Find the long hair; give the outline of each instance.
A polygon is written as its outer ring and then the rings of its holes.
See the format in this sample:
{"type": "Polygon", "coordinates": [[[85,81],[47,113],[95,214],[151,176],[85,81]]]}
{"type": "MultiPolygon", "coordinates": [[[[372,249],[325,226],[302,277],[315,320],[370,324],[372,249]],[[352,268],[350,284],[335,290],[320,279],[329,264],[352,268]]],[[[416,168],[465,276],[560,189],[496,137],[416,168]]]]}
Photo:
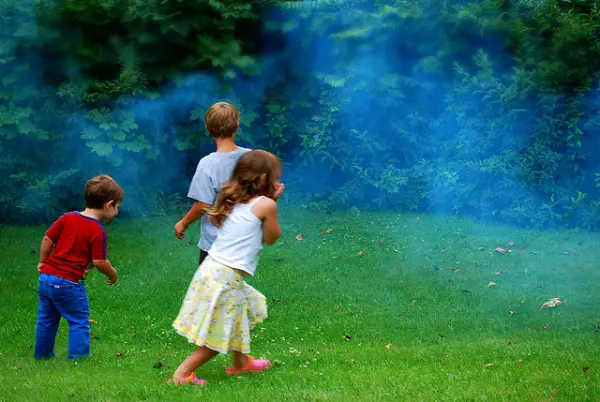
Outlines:
{"type": "Polygon", "coordinates": [[[216,226],[220,228],[228,215],[232,212],[233,208],[236,204],[246,203],[258,196],[272,196],[277,189],[276,186],[282,169],[280,160],[275,155],[263,150],[254,150],[244,154],[238,161],[233,170],[230,180],[221,188],[216,202],[211,208],[207,209],[208,220],[216,226]]]}

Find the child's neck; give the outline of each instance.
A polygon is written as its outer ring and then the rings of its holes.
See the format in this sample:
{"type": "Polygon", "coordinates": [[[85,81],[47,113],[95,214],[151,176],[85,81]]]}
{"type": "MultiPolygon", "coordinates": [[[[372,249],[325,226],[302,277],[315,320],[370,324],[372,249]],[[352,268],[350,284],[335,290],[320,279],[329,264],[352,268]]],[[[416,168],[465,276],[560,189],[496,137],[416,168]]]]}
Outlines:
{"type": "Polygon", "coordinates": [[[235,151],[238,147],[235,143],[233,138],[216,138],[215,141],[217,149],[216,151],[219,152],[230,152],[235,151]]]}
{"type": "Polygon", "coordinates": [[[85,210],[81,212],[81,215],[95,219],[100,221],[103,217],[102,210],[90,208],[86,208],[85,210]]]}

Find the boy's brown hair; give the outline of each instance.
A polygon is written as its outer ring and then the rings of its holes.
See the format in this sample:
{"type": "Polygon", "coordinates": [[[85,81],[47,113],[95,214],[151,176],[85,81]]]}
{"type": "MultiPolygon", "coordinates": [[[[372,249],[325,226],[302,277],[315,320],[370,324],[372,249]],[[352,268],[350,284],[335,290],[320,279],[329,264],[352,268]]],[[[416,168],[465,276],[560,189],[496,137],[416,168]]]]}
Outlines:
{"type": "Polygon", "coordinates": [[[212,105],[208,110],[205,117],[205,122],[208,132],[215,138],[228,138],[233,136],[239,127],[240,117],[240,113],[236,107],[226,102],[219,102],[212,105]]]}
{"type": "Polygon", "coordinates": [[[111,177],[107,175],[99,175],[88,180],[86,185],[85,194],[86,208],[102,209],[106,202],[113,201],[117,204],[121,203],[124,198],[124,192],[120,185],[111,177]]]}

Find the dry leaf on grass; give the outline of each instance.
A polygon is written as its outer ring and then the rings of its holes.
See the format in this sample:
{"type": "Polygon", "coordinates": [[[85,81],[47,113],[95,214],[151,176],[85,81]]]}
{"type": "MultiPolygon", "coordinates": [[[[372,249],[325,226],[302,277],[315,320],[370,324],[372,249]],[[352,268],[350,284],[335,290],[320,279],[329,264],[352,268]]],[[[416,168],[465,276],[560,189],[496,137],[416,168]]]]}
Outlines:
{"type": "Polygon", "coordinates": [[[333,230],[331,227],[329,228],[327,228],[325,232],[327,233],[331,233],[333,230]]]}
{"type": "Polygon", "coordinates": [[[360,256],[364,256],[366,253],[365,252],[361,250],[358,254],[360,256]]]}
{"type": "Polygon", "coordinates": [[[491,368],[495,365],[492,363],[488,363],[487,365],[486,363],[486,368],[490,369],[491,368]]]}
{"type": "Polygon", "coordinates": [[[513,311],[509,311],[510,316],[514,316],[515,314],[515,312],[513,311]]]}
{"type": "Polygon", "coordinates": [[[415,300],[413,300],[411,304],[411,307],[414,307],[417,301],[415,300]]]}
{"type": "Polygon", "coordinates": [[[159,361],[153,365],[153,368],[157,369],[161,369],[160,368],[168,366],[168,365],[163,363],[159,361]]]}
{"type": "Polygon", "coordinates": [[[488,283],[488,287],[496,286],[497,284],[495,282],[491,281],[488,283]]]}
{"type": "Polygon", "coordinates": [[[304,236],[302,234],[298,234],[295,238],[296,238],[296,240],[300,241],[304,240],[304,236]]]}
{"type": "Polygon", "coordinates": [[[500,254],[505,254],[506,252],[506,250],[502,248],[498,247],[493,250],[500,254]]]}
{"type": "Polygon", "coordinates": [[[391,351],[391,344],[387,344],[386,346],[385,344],[385,349],[389,351],[390,349],[391,351]]]}
{"type": "Polygon", "coordinates": [[[551,299],[543,304],[540,308],[541,311],[544,308],[552,308],[560,305],[564,303],[566,304],[566,299],[564,302],[559,298],[551,298],[551,299]]]}
{"type": "Polygon", "coordinates": [[[119,352],[117,352],[116,355],[118,357],[125,357],[125,355],[123,353],[119,352]]]}
{"type": "Polygon", "coordinates": [[[91,324],[97,324],[97,321],[92,319],[90,319],[89,322],[91,324]]]}

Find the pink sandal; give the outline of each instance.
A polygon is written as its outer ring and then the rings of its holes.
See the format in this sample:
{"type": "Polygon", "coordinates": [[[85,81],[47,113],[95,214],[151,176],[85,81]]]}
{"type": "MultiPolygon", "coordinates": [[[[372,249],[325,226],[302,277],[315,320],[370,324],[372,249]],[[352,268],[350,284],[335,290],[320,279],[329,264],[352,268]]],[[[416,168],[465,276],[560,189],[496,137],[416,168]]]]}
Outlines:
{"type": "Polygon", "coordinates": [[[225,370],[228,375],[235,375],[252,372],[261,372],[266,370],[270,367],[271,363],[269,360],[263,359],[258,360],[249,355],[246,355],[247,361],[245,367],[239,369],[234,367],[230,367],[225,370]]]}
{"type": "Polygon", "coordinates": [[[176,385],[178,386],[183,385],[193,384],[202,386],[207,384],[208,383],[206,380],[197,378],[194,371],[186,379],[182,380],[177,380],[173,378],[172,377],[172,382],[176,385]]]}

